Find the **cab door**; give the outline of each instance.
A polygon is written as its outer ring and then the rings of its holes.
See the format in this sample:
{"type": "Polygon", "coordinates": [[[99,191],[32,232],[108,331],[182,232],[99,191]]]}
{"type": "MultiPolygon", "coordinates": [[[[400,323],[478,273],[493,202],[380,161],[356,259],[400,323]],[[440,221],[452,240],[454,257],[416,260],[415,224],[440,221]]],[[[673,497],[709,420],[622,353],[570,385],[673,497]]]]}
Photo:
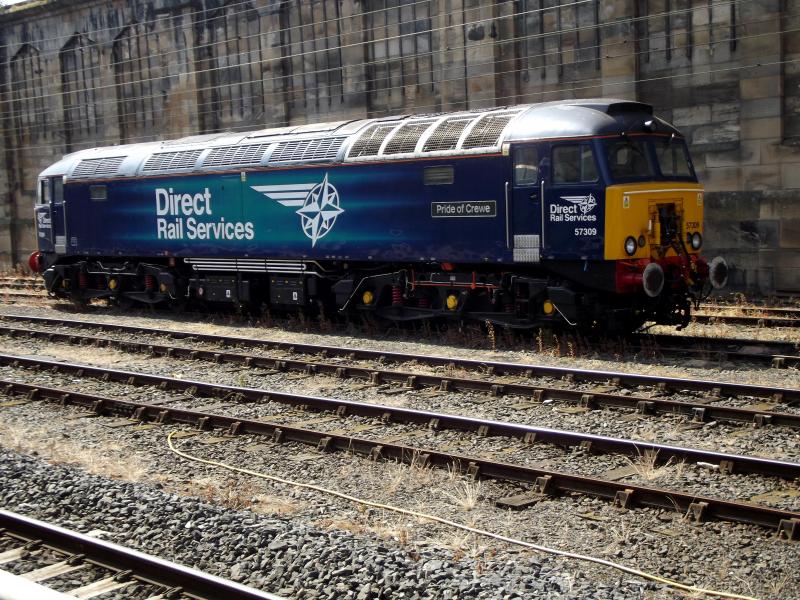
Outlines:
{"type": "Polygon", "coordinates": [[[549,173],[544,188],[544,235],[543,254],[548,258],[567,260],[591,260],[603,258],[604,188],[595,154],[593,142],[588,140],[577,140],[552,143],[550,151],[551,156],[548,166],[549,173]]]}
{"type": "Polygon", "coordinates": [[[37,240],[37,246],[40,251],[45,252],[53,252],[53,246],[52,207],[52,184],[50,179],[41,179],[39,182],[39,188],[37,192],[37,202],[34,212],[34,216],[36,224],[37,240]]]}
{"type": "Polygon", "coordinates": [[[62,254],[66,252],[66,204],[65,200],[63,178],[59,176],[52,179],[53,193],[53,201],[51,207],[52,232],[54,237],[54,248],[56,253],[62,254]]]}
{"type": "Polygon", "coordinates": [[[514,262],[540,262],[540,256],[542,219],[542,182],[539,165],[540,153],[536,145],[528,144],[513,146],[513,169],[510,199],[510,240],[514,262]]]}

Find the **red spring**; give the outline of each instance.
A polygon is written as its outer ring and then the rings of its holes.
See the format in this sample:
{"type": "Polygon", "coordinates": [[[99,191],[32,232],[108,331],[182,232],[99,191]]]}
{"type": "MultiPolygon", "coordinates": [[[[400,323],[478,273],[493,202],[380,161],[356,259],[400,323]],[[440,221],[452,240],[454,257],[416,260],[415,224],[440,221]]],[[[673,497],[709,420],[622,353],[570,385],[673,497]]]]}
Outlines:
{"type": "Polygon", "coordinates": [[[146,274],[144,278],[144,283],[146,292],[147,291],[152,291],[155,287],[155,280],[153,276],[149,274],[146,274]]]}
{"type": "Polygon", "coordinates": [[[86,289],[88,286],[88,275],[84,272],[79,272],[78,277],[79,287],[82,289],[86,289]]]}
{"type": "Polygon", "coordinates": [[[429,308],[430,306],[430,302],[428,298],[426,297],[421,297],[419,298],[418,299],[418,307],[421,308],[429,308]]]}
{"type": "Polygon", "coordinates": [[[503,306],[504,308],[504,312],[509,314],[513,314],[515,312],[515,308],[513,303],[509,301],[506,301],[503,306]]]}
{"type": "Polygon", "coordinates": [[[399,285],[392,285],[392,305],[397,306],[402,305],[402,291],[399,285]]]}

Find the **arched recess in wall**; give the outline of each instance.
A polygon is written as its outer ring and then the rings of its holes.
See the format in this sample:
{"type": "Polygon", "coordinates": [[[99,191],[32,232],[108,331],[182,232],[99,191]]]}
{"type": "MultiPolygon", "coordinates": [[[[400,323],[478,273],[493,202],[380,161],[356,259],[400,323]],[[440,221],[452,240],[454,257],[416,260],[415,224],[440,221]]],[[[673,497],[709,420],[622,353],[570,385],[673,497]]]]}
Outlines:
{"type": "Polygon", "coordinates": [[[409,3],[398,0],[364,0],[362,4],[364,28],[367,33],[365,56],[366,66],[368,110],[370,116],[415,109],[419,112],[434,112],[441,101],[437,92],[437,84],[440,78],[434,61],[435,41],[432,30],[433,4],[430,0],[409,3]]]}
{"type": "Polygon", "coordinates": [[[281,8],[282,47],[284,68],[284,79],[289,114],[306,115],[309,121],[318,120],[334,120],[329,115],[339,111],[344,100],[343,57],[341,32],[342,28],[342,8],[340,0],[300,0],[284,3],[281,8]]]}
{"type": "Polygon", "coordinates": [[[44,91],[43,76],[44,63],[39,52],[33,45],[26,43],[20,49],[11,59],[11,69],[13,124],[17,140],[20,145],[27,144],[34,140],[49,137],[48,117],[44,91]]]}
{"type": "Polygon", "coordinates": [[[579,97],[597,94],[586,82],[600,76],[601,54],[600,0],[592,0],[577,3],[571,0],[514,0],[513,30],[515,65],[504,65],[501,71],[504,77],[513,76],[516,81],[517,102],[545,101],[554,100],[574,95],[579,97]],[[563,89],[562,84],[583,81],[573,93],[563,89]],[[550,94],[542,94],[546,91],[557,92],[550,94]]]}
{"type": "Polygon", "coordinates": [[[102,131],[101,108],[96,100],[100,83],[100,52],[95,42],[83,34],[75,34],[59,51],[66,150],[71,151],[81,144],[90,144],[102,131]]]}
{"type": "Polygon", "coordinates": [[[114,72],[120,140],[124,142],[138,141],[167,134],[189,133],[193,114],[189,107],[194,108],[195,102],[191,102],[193,83],[186,75],[190,69],[188,57],[185,28],[190,27],[189,21],[182,18],[180,13],[155,13],[146,24],[132,24],[124,28],[113,41],[112,60],[114,72]]]}
{"type": "Polygon", "coordinates": [[[264,121],[264,86],[262,74],[262,63],[264,56],[262,45],[260,15],[251,3],[243,3],[239,0],[230,0],[219,8],[210,12],[206,26],[207,38],[198,48],[198,76],[200,104],[199,109],[201,124],[204,131],[223,129],[242,124],[258,124],[264,121]]]}

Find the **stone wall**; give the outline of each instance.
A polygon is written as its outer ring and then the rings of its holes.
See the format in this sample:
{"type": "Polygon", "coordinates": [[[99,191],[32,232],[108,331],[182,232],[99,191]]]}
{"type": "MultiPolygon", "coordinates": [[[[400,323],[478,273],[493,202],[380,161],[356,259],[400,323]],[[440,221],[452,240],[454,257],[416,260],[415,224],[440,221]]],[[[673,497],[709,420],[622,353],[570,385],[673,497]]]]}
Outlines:
{"type": "Polygon", "coordinates": [[[6,266],[25,257],[35,245],[31,215],[37,172],[65,153],[87,147],[220,131],[403,113],[434,112],[576,97],[611,96],[647,101],[686,133],[700,175],[707,188],[706,251],[725,253],[732,265],[732,285],[761,293],[800,292],[800,210],[793,207],[800,182],[800,0],[515,0],[490,2],[485,0],[85,0],[32,0],[0,11],[0,263],[6,266]]]}

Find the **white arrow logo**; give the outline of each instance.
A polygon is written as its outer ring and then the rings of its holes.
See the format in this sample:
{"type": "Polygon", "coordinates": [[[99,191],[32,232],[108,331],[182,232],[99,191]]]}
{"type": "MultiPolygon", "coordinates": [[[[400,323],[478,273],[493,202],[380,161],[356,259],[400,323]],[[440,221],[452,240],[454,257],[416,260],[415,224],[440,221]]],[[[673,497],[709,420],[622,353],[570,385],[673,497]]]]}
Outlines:
{"type": "Polygon", "coordinates": [[[311,240],[313,248],[317,241],[331,231],[336,221],[337,216],[345,211],[340,207],[338,190],[328,182],[327,172],[322,182],[317,184],[298,184],[259,186],[250,186],[256,191],[286,207],[301,207],[296,212],[301,218],[301,226],[305,235],[311,240]]]}

